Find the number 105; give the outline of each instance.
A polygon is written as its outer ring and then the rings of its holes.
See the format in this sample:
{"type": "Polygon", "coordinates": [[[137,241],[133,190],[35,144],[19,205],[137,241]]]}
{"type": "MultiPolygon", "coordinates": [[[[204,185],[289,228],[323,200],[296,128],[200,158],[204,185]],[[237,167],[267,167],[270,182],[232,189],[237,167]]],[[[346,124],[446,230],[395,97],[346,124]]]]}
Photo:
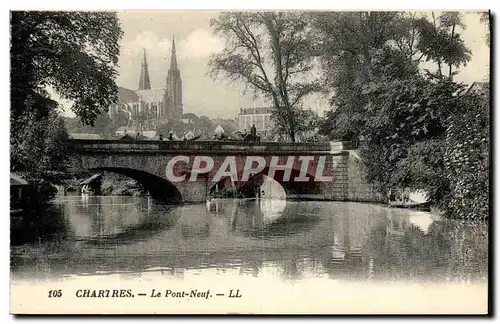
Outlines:
{"type": "Polygon", "coordinates": [[[49,296],[47,297],[52,298],[57,298],[62,297],[62,290],[49,290],[49,296]]]}

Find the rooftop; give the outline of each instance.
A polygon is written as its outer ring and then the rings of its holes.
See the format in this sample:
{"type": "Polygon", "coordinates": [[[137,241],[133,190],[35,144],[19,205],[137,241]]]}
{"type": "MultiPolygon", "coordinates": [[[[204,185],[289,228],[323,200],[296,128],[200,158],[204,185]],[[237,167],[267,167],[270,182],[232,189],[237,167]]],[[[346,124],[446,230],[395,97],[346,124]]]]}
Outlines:
{"type": "Polygon", "coordinates": [[[135,92],[135,91],[125,88],[121,87],[118,87],[118,93],[119,103],[122,103],[135,102],[139,101],[139,97],[135,92]]]}
{"type": "Polygon", "coordinates": [[[86,133],[70,133],[69,136],[74,139],[102,139],[102,136],[98,135],[100,134],[86,133]]]}
{"type": "Polygon", "coordinates": [[[239,115],[258,114],[271,114],[272,112],[272,107],[256,107],[252,108],[240,108],[240,112],[239,115]]]}

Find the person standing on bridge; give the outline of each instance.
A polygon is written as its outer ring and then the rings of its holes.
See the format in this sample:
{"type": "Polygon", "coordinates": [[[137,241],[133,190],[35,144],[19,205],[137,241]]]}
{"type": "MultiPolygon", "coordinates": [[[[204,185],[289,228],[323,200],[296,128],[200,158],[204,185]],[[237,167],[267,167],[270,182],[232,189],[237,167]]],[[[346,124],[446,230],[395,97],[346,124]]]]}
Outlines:
{"type": "Polygon", "coordinates": [[[256,131],[257,133],[256,129],[255,124],[253,124],[250,130],[250,133],[255,136],[256,136],[256,131]]]}
{"type": "Polygon", "coordinates": [[[169,141],[173,141],[174,140],[173,135],[172,131],[171,133],[170,131],[168,139],[169,141]]]}

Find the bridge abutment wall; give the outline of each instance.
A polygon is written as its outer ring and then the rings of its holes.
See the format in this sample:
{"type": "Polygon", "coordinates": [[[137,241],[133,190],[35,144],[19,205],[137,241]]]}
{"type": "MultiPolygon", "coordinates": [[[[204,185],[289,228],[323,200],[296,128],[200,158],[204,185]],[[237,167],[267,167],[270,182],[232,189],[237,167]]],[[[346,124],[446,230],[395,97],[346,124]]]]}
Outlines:
{"type": "Polygon", "coordinates": [[[367,169],[361,158],[356,151],[349,151],[349,155],[347,157],[347,175],[348,179],[347,188],[347,200],[351,201],[366,202],[385,202],[384,198],[374,187],[374,186],[367,181],[367,169]]]}
{"type": "Polygon", "coordinates": [[[344,152],[339,155],[332,155],[327,161],[325,168],[331,169],[330,173],[332,177],[332,181],[324,182],[321,183],[321,194],[317,198],[324,200],[340,201],[344,201],[348,199],[348,153],[344,152]]]}

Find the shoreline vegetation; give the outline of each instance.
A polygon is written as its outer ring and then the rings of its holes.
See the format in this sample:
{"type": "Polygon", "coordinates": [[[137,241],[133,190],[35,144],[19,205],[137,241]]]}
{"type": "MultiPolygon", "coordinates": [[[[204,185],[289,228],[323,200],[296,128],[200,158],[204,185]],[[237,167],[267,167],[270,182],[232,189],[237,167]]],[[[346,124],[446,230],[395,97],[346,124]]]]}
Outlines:
{"type": "MultiPolygon", "coordinates": [[[[149,196],[148,192],[143,187],[140,183],[127,177],[116,174],[106,172],[104,173],[102,182],[99,182],[100,188],[99,193],[103,196],[149,196]]],[[[80,176],[69,180],[62,186],[65,188],[65,192],[71,192],[81,194],[82,187],[81,183],[89,177],[83,178],[80,176]]]]}

